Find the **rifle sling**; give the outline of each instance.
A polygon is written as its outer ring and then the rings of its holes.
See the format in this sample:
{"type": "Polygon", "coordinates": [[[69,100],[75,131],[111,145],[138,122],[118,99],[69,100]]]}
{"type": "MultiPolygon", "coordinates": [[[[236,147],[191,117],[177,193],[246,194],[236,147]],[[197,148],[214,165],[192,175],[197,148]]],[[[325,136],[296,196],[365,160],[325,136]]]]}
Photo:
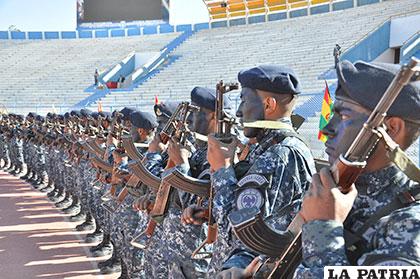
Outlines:
{"type": "Polygon", "coordinates": [[[383,137],[381,137],[388,151],[387,156],[404,174],[412,180],[420,183],[420,169],[416,165],[406,154],[392,138],[391,138],[383,127],[378,127],[377,132],[383,137]]]}

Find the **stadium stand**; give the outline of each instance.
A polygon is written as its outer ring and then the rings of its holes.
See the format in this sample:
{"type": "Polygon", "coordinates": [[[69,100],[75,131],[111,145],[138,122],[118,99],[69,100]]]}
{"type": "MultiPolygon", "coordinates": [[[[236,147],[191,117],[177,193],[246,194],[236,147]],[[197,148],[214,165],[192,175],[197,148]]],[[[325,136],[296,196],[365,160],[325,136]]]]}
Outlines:
{"type": "Polygon", "coordinates": [[[197,85],[214,87],[216,81],[220,79],[229,80],[236,80],[238,71],[244,68],[263,63],[279,63],[291,66],[302,80],[304,93],[311,93],[322,92],[325,82],[316,78],[333,64],[332,53],[333,46],[338,42],[345,50],[356,43],[370,31],[392,16],[412,10],[415,0],[403,0],[401,1],[389,1],[357,8],[325,14],[267,23],[203,30],[197,32],[171,54],[180,56],[177,61],[132,91],[111,94],[102,100],[103,107],[120,108],[129,102],[140,106],[150,104],[156,94],[163,100],[170,98],[182,100],[188,96],[191,89],[197,85]]]}
{"type": "Polygon", "coordinates": [[[133,51],[158,51],[164,46],[179,35],[178,33],[122,38],[92,39],[56,40],[3,40],[0,45],[0,55],[2,62],[0,73],[2,80],[0,84],[0,104],[5,107],[11,112],[18,110],[21,114],[36,110],[41,113],[51,111],[53,105],[58,110],[64,110],[90,94],[83,91],[93,83],[93,74],[96,68],[102,71],[110,67],[122,59],[129,53],[133,51]]]}
{"type": "MultiPolygon", "coordinates": [[[[121,108],[129,103],[150,110],[150,105],[156,95],[163,100],[170,99],[185,100],[193,87],[198,85],[203,86],[214,87],[216,81],[220,79],[227,80],[236,80],[238,71],[244,68],[264,63],[277,63],[289,65],[296,71],[303,84],[303,92],[307,94],[318,93],[318,95],[301,95],[298,105],[298,111],[309,119],[302,126],[302,132],[308,139],[310,145],[317,157],[325,157],[323,143],[317,140],[319,116],[313,113],[320,111],[324,81],[317,78],[320,74],[333,65],[332,48],[337,42],[345,50],[356,44],[370,32],[390,18],[420,11],[414,9],[417,0],[403,0],[399,1],[389,1],[330,13],[273,22],[198,31],[183,44],[172,53],[181,57],[169,67],[168,67],[130,92],[119,92],[108,95],[101,101],[104,109],[112,109],[121,108]],[[304,105],[312,99],[312,105],[304,105]]],[[[418,164],[418,146],[409,151],[418,164]]]]}
{"type": "MultiPolygon", "coordinates": [[[[194,86],[213,87],[218,80],[236,81],[238,70],[264,63],[276,63],[289,65],[298,73],[303,85],[303,94],[299,99],[297,112],[307,118],[300,131],[307,137],[316,157],[324,157],[322,142],[317,141],[319,115],[315,113],[320,110],[324,83],[319,76],[333,65],[332,48],[336,43],[340,44],[345,52],[390,18],[419,12],[417,0],[390,0],[370,5],[315,15],[267,22],[195,31],[187,40],[169,54],[177,58],[168,66],[163,67],[132,90],[113,92],[100,100],[103,109],[107,111],[124,107],[129,104],[150,111],[156,94],[160,100],[186,100],[194,86]]],[[[11,111],[27,112],[34,109],[41,112],[51,111],[53,105],[57,111],[64,111],[92,94],[83,90],[92,85],[94,69],[106,70],[117,63],[130,52],[158,51],[181,34],[168,32],[168,34],[99,39],[47,40],[3,40],[0,47],[0,55],[3,67],[0,71],[3,81],[0,86],[0,105],[11,111]]],[[[411,153],[414,159],[419,162],[418,144],[411,153]]],[[[237,94],[233,93],[230,97],[238,104],[237,94]]],[[[95,103],[89,107],[94,110],[98,107],[95,103]]],[[[94,29],[100,26],[89,26],[94,29]]]]}

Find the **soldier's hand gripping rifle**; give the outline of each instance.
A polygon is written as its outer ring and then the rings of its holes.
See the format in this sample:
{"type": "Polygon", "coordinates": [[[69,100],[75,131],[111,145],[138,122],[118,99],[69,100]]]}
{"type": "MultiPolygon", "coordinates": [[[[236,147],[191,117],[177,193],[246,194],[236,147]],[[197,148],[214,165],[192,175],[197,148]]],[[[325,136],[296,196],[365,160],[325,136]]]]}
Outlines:
{"type": "MultiPolygon", "coordinates": [[[[186,179],[184,175],[182,182],[179,178],[182,174],[178,172],[173,172],[167,179],[174,179],[175,181],[174,185],[179,185],[176,187],[197,195],[201,198],[208,198],[208,209],[197,213],[195,217],[208,221],[207,234],[206,239],[194,250],[191,257],[195,259],[211,257],[210,253],[203,251],[206,246],[215,242],[217,238],[217,232],[218,228],[212,215],[213,197],[214,188],[209,181],[186,179]]],[[[231,133],[232,126],[236,123],[236,119],[230,116],[225,112],[223,104],[224,94],[230,91],[238,89],[238,83],[229,83],[225,84],[221,80],[216,86],[216,105],[215,109],[216,131],[215,137],[221,142],[219,143],[227,148],[236,148],[237,140],[231,133]]]]}
{"type": "MultiPolygon", "coordinates": [[[[156,196],[154,204],[153,204],[149,214],[151,218],[147,226],[146,230],[132,240],[131,244],[136,247],[144,249],[146,247],[149,240],[153,234],[158,221],[162,221],[166,212],[172,190],[171,184],[163,179],[161,181],[159,177],[160,184],[156,196]]],[[[187,139],[187,134],[186,123],[188,116],[193,110],[199,109],[187,102],[182,102],[177,108],[159,135],[162,143],[166,144],[171,139],[176,139],[183,145],[187,139]]],[[[156,181],[155,176],[150,173],[143,165],[137,164],[133,171],[141,180],[147,179],[144,184],[150,187],[149,184],[154,184],[156,181]],[[139,171],[143,172],[143,176],[139,171]]],[[[165,168],[167,170],[173,168],[176,164],[169,159],[165,168]]]]}
{"type": "MultiPolygon", "coordinates": [[[[255,259],[253,263],[249,265],[248,274],[252,274],[253,277],[272,278],[287,278],[292,275],[295,269],[301,260],[301,232],[304,221],[299,214],[293,219],[286,232],[279,232],[275,231],[266,225],[260,214],[259,210],[250,208],[252,209],[244,209],[231,213],[229,217],[235,233],[240,240],[247,246],[260,254],[267,255],[272,258],[264,262],[256,263],[258,258],[255,259]]],[[[403,88],[410,80],[413,74],[420,71],[417,65],[419,61],[413,57],[408,65],[402,67],[393,80],[345,154],[341,154],[330,168],[330,171],[335,181],[342,193],[347,193],[365,167],[372,152],[380,140],[384,139],[384,122],[387,112],[403,88]]]]}

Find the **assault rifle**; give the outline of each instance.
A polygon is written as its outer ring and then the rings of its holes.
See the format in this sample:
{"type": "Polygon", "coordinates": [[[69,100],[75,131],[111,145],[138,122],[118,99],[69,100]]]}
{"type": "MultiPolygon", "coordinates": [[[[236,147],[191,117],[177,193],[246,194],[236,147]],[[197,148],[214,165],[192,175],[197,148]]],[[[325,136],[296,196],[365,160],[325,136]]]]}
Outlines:
{"type": "MultiPolygon", "coordinates": [[[[223,104],[224,104],[224,94],[230,91],[238,89],[238,83],[229,83],[225,84],[221,80],[216,86],[216,105],[215,109],[216,127],[216,132],[215,136],[221,143],[227,147],[236,143],[231,133],[232,126],[236,123],[236,119],[225,112],[223,104]]],[[[208,198],[208,209],[203,214],[203,218],[208,220],[207,234],[206,238],[193,252],[191,257],[194,259],[205,258],[211,257],[211,254],[203,250],[206,246],[215,242],[217,238],[217,232],[218,228],[212,215],[213,195],[214,187],[210,185],[210,181],[202,182],[204,181],[190,181],[190,183],[185,183],[185,186],[194,186],[194,193],[203,198],[208,198]]],[[[176,172],[172,175],[176,177],[180,175],[176,172]]],[[[185,191],[189,189],[184,186],[185,191]]]]}
{"type": "MultiPolygon", "coordinates": [[[[172,190],[171,184],[163,179],[160,182],[153,207],[150,211],[151,218],[147,226],[146,230],[136,237],[135,237],[131,243],[134,246],[143,249],[146,247],[153,234],[158,221],[162,221],[166,212],[169,202],[169,200],[172,190]]],[[[161,141],[165,144],[172,138],[177,138],[182,145],[187,141],[187,132],[186,123],[188,116],[193,110],[199,109],[187,102],[181,102],[165,126],[159,134],[161,141]]],[[[158,179],[153,179],[154,175],[149,176],[151,173],[147,171],[143,176],[140,172],[138,176],[141,180],[145,178],[149,180],[144,182],[153,182],[158,179]]],[[[173,168],[176,165],[169,159],[166,168],[167,169],[173,168]]],[[[145,171],[146,169],[139,166],[136,171],[145,171]]],[[[149,186],[149,184],[144,183],[145,185],[149,186]]]]}
{"type": "MultiPolygon", "coordinates": [[[[267,255],[271,258],[264,262],[252,263],[257,268],[247,268],[250,273],[254,277],[262,276],[265,278],[289,278],[301,260],[302,247],[301,246],[301,232],[304,222],[299,214],[294,218],[285,232],[279,232],[275,231],[266,225],[258,209],[242,209],[230,214],[229,218],[236,236],[247,246],[258,253],[267,255]]],[[[345,154],[341,154],[330,168],[330,170],[337,185],[339,186],[342,193],[347,193],[366,165],[369,158],[373,150],[382,138],[384,122],[387,112],[403,88],[410,80],[414,73],[419,71],[417,64],[419,60],[413,57],[408,65],[402,67],[393,80],[345,154]]]]}

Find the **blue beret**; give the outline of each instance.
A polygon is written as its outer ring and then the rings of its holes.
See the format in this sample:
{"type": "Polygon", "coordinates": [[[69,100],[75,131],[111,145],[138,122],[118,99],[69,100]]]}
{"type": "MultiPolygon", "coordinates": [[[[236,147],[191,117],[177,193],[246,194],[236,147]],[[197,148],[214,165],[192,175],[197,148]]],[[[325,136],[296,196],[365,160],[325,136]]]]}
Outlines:
{"type": "Polygon", "coordinates": [[[92,112],[91,115],[93,119],[97,120],[100,114],[97,112],[92,112]]]}
{"type": "Polygon", "coordinates": [[[157,104],[154,105],[154,111],[156,116],[164,116],[168,118],[169,118],[176,109],[180,103],[181,102],[173,101],[167,101],[169,102],[164,102],[157,104]]]}
{"type": "MultiPolygon", "coordinates": [[[[216,101],[216,93],[214,89],[210,89],[201,87],[195,87],[191,92],[191,102],[196,105],[203,108],[206,108],[212,111],[215,111],[216,101]]],[[[231,108],[231,103],[230,105],[229,99],[225,94],[224,97],[224,109],[228,109],[227,110],[231,108]]]]}
{"type": "Polygon", "coordinates": [[[130,120],[133,126],[137,128],[141,128],[149,130],[156,128],[159,125],[156,121],[156,117],[152,114],[145,112],[136,111],[130,114],[130,120]]]}
{"type": "MultiPolygon", "coordinates": [[[[386,90],[400,68],[399,65],[384,63],[370,63],[359,61],[354,64],[348,61],[342,61],[337,66],[337,76],[339,82],[336,91],[336,97],[344,96],[351,99],[368,109],[373,110],[386,90]]],[[[414,76],[412,80],[407,86],[405,86],[388,111],[387,115],[392,116],[397,116],[405,119],[409,119],[417,121],[420,120],[420,81],[415,81],[414,76]]]]}
{"type": "Polygon", "coordinates": [[[37,120],[35,121],[43,122],[44,121],[44,117],[39,115],[37,115],[35,119],[37,120]]]}
{"type": "Polygon", "coordinates": [[[67,111],[64,115],[64,119],[68,119],[70,117],[70,113],[68,112],[67,111]]]}
{"type": "Polygon", "coordinates": [[[87,109],[82,109],[81,108],[80,113],[83,117],[87,117],[91,115],[92,111],[91,111],[87,109]]]}
{"type": "Polygon", "coordinates": [[[27,116],[28,117],[32,117],[33,118],[37,116],[37,114],[33,112],[29,112],[27,116]]]}
{"type": "Polygon", "coordinates": [[[120,112],[123,116],[123,120],[129,120],[130,118],[130,114],[134,112],[135,111],[137,110],[134,108],[128,107],[124,107],[120,112]]]}
{"type": "Polygon", "coordinates": [[[74,110],[70,112],[70,114],[71,116],[80,117],[82,116],[80,112],[81,111],[74,110]]]}
{"type": "Polygon", "coordinates": [[[290,94],[295,95],[301,93],[300,83],[296,75],[293,70],[285,66],[277,65],[262,65],[246,70],[241,71],[238,75],[238,79],[242,87],[261,90],[274,93],[283,94],[290,94]]]}

